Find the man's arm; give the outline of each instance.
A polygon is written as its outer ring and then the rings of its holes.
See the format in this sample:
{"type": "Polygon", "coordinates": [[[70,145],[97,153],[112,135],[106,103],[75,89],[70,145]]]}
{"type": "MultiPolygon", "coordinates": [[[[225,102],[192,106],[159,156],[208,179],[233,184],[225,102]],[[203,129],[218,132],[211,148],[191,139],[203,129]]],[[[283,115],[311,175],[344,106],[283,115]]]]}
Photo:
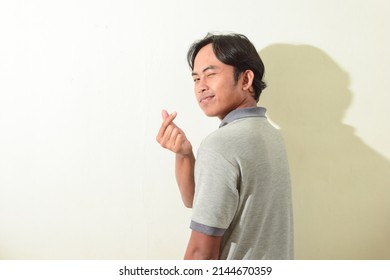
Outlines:
{"type": "Polygon", "coordinates": [[[163,122],[156,138],[157,142],[163,147],[170,150],[176,154],[175,169],[176,179],[181,195],[183,202],[186,207],[192,207],[195,186],[194,179],[194,172],[195,158],[192,150],[192,146],[181,129],[173,123],[173,121],[177,115],[176,112],[169,115],[167,111],[163,109],[162,114],[163,122]]]}
{"type": "Polygon", "coordinates": [[[192,152],[188,155],[184,155],[176,154],[175,172],[177,184],[178,184],[182,199],[185,206],[192,209],[194,194],[195,187],[194,176],[194,172],[195,158],[192,152]]]}
{"type": "Polygon", "coordinates": [[[202,233],[192,230],[191,236],[188,244],[186,252],[184,258],[186,260],[218,260],[220,257],[220,249],[221,241],[222,237],[206,235],[202,233]]]}

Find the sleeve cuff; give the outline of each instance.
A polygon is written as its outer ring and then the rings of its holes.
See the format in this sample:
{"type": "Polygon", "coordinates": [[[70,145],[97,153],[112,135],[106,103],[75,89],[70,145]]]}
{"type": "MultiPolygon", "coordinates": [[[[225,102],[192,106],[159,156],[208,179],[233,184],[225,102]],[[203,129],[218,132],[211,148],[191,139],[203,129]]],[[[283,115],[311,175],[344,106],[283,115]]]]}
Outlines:
{"type": "Polygon", "coordinates": [[[192,220],[190,226],[191,229],[207,235],[214,236],[223,236],[224,232],[225,234],[226,229],[219,228],[215,227],[212,227],[198,223],[192,220]]]}

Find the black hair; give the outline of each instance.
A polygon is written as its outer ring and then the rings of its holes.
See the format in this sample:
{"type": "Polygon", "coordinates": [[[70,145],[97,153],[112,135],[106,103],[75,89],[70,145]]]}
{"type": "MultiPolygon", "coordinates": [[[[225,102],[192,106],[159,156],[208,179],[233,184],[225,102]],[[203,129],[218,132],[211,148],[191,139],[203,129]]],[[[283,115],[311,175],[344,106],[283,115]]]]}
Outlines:
{"type": "Polygon", "coordinates": [[[193,71],[194,61],[199,51],[208,44],[212,44],[213,51],[217,58],[219,60],[223,63],[234,67],[234,79],[237,83],[240,74],[247,70],[253,71],[254,75],[253,84],[252,84],[255,93],[254,97],[257,103],[258,102],[262,91],[267,87],[263,80],[264,72],[264,65],[259,55],[254,46],[245,35],[232,33],[233,34],[221,35],[217,35],[208,33],[205,38],[192,44],[187,54],[187,60],[190,67],[193,71]]]}

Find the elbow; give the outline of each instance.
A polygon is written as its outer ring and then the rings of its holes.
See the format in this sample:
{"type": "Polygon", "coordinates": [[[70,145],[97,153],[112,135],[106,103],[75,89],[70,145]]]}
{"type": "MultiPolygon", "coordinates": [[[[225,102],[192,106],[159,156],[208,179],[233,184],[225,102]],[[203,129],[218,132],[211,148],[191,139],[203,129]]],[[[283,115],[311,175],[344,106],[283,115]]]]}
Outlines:
{"type": "Polygon", "coordinates": [[[189,201],[184,201],[183,199],[183,203],[186,208],[191,209],[193,206],[192,200],[191,202],[189,201]]]}
{"type": "Polygon", "coordinates": [[[189,196],[182,195],[182,201],[185,207],[188,208],[192,208],[193,206],[193,194],[189,196]]]}

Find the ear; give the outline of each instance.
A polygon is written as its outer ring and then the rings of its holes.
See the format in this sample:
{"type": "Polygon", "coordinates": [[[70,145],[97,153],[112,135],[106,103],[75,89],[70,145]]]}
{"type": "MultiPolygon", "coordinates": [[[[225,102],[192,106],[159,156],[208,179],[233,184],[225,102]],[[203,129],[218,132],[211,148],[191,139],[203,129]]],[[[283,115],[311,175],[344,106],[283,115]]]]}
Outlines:
{"type": "Polygon", "coordinates": [[[242,73],[242,89],[245,90],[249,90],[250,92],[252,91],[252,87],[254,76],[254,74],[252,70],[247,70],[242,73]]]}

